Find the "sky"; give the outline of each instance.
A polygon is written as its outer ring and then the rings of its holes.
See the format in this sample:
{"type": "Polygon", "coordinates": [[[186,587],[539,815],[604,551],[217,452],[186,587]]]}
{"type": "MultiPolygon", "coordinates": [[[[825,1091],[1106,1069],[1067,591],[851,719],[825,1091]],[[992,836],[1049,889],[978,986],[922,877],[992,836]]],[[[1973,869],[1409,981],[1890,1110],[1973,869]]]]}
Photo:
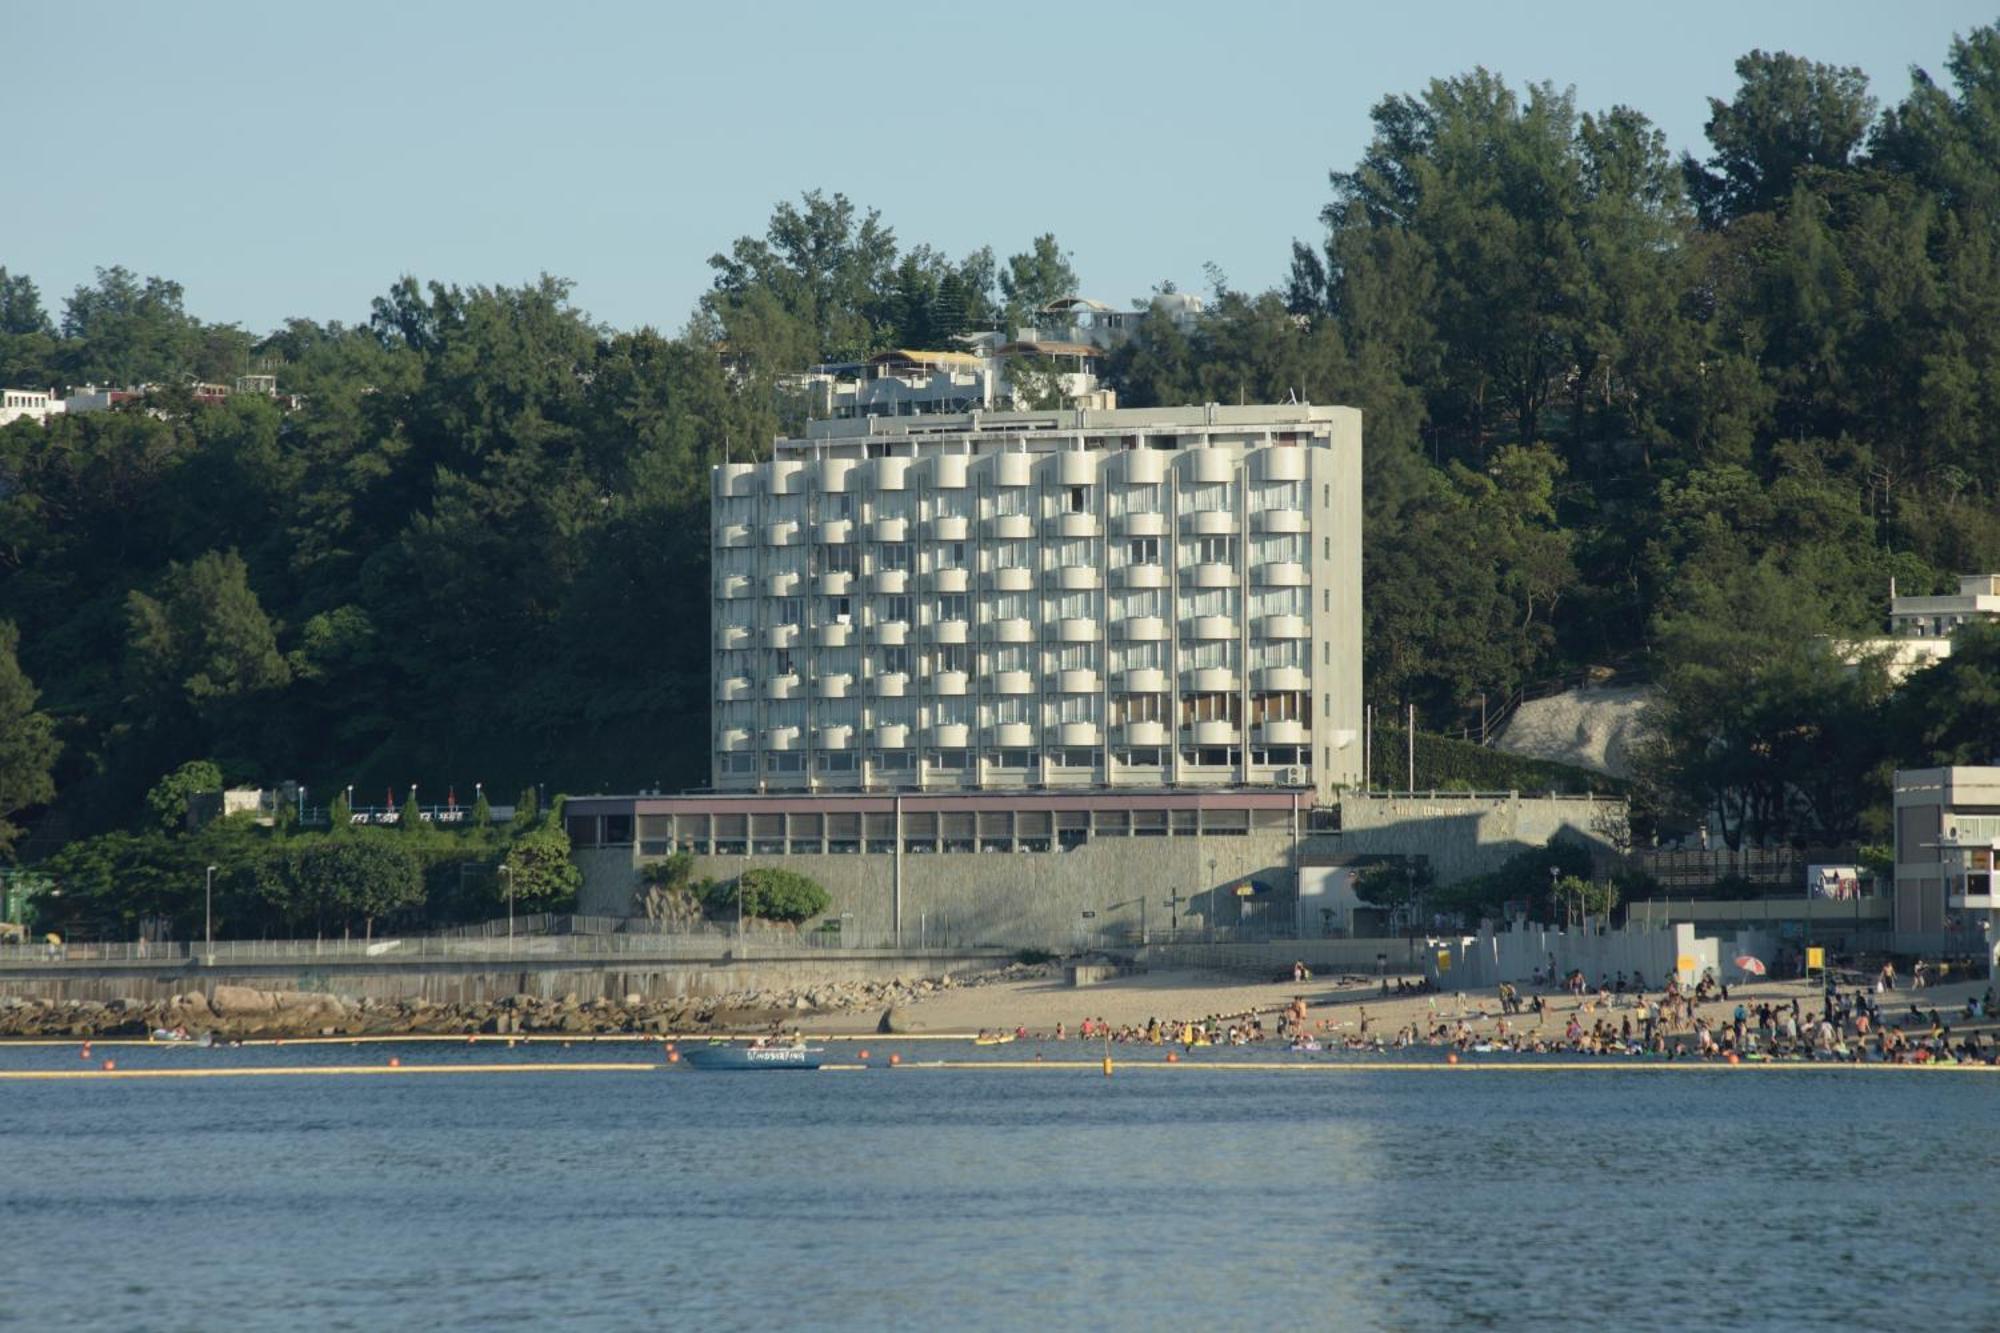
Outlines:
{"type": "Polygon", "coordinates": [[[1374,103],[1481,64],[1510,80],[1573,86],[1581,110],[1630,104],[1663,128],[1671,147],[1705,153],[1706,98],[1731,94],[1736,56],[1756,47],[1864,69],[1885,104],[1903,96],[1912,64],[1943,75],[1950,38],[2000,14],[1961,0],[1495,4],[1085,3],[881,7],[791,3],[475,3],[79,3],[10,6],[0,110],[12,151],[0,188],[0,266],[34,277],[51,312],[99,266],[118,265],[182,282],[192,314],[265,332],[292,315],[354,323],[403,274],[458,284],[523,283],[546,271],[573,280],[578,305],[613,326],[679,330],[711,279],[706,259],[743,233],[761,233],[775,203],[818,187],[879,211],[906,247],[923,241],[956,257],[989,243],[1002,258],[1050,231],[1071,254],[1085,294],[1121,305],[1167,279],[1196,290],[1211,262],[1240,290],[1280,284],[1294,238],[1318,239],[1329,170],[1350,168],[1366,145],[1374,103]]]}

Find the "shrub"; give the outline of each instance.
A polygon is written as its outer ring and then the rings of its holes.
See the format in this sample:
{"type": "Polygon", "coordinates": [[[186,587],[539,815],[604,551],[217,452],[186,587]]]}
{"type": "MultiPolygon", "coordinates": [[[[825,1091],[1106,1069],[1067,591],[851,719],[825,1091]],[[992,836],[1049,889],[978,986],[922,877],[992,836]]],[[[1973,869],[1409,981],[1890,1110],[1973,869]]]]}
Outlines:
{"type": "Polygon", "coordinates": [[[824,913],[832,900],[826,891],[809,877],[792,871],[769,867],[758,867],[746,871],[735,881],[698,890],[713,914],[726,915],[736,912],[738,895],[742,897],[742,914],[747,917],[795,924],[824,913]]]}

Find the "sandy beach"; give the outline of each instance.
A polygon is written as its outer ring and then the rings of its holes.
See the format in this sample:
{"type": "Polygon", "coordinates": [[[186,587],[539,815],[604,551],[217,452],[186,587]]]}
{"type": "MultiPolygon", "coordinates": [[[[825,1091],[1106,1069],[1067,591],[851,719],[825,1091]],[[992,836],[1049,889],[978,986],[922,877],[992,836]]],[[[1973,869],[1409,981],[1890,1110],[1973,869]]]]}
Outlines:
{"type": "MultiPolygon", "coordinates": [[[[1186,1020],[1259,1014],[1274,1034],[1276,1014],[1301,995],[1308,1005],[1308,1024],[1338,1036],[1355,1035],[1365,1010],[1371,1035],[1388,1036],[1413,1021],[1423,1029],[1463,1017],[1475,1033],[1496,1032],[1501,1008],[1494,992],[1397,995],[1384,996],[1376,979],[1314,978],[1302,984],[1244,981],[1228,975],[1196,971],[1156,971],[1124,976],[1090,987],[1073,987],[1058,979],[1015,980],[945,990],[905,1008],[913,1035],[973,1034],[983,1030],[1027,1028],[1033,1036],[1052,1035],[1059,1021],[1072,1034],[1083,1018],[1102,1019],[1115,1027],[1143,1027],[1149,1019],[1186,1020]]],[[[1980,980],[1912,991],[1904,988],[1877,998],[1889,1023],[1899,1025],[1915,1002],[1927,1013],[1934,1007],[1956,1034],[1993,1030],[1992,1020],[1965,1020],[1961,1014],[1968,999],[1984,994],[1988,982],[1980,980]]],[[[1729,998],[1698,1007],[1713,1025],[1727,1022],[1739,1001],[1753,1008],[1763,1002],[1787,1005],[1795,998],[1807,1014],[1819,1008],[1821,991],[1817,981],[1763,981],[1729,990],[1729,998]]],[[[1548,992],[1541,1032],[1558,1037],[1571,1014],[1590,1004],[1579,1016],[1587,1027],[1600,1016],[1634,1014],[1630,997],[1615,997],[1608,1011],[1595,1006],[1594,998],[1548,992]]],[[[857,1011],[850,1015],[828,1015],[805,1024],[808,1029],[833,1034],[874,1031],[876,1016],[857,1011]]],[[[1536,1032],[1536,1016],[1531,1012],[1508,1017],[1509,1031],[1536,1032]]],[[[1524,1001],[1535,993],[1524,986],[1524,1001]]]]}

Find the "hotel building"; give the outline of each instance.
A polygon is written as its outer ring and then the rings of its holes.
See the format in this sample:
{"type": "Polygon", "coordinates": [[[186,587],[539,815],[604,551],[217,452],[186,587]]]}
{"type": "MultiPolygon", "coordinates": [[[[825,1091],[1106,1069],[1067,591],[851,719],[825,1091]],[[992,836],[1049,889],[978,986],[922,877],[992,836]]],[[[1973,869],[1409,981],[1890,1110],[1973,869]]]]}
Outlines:
{"type": "Polygon", "coordinates": [[[1361,416],[1352,407],[1209,407],[877,416],[811,422],[802,438],[778,440],[770,462],[722,465],[712,475],[713,786],[718,793],[996,792],[1061,789],[1292,788],[1322,804],[1361,782],[1361,416]]]}

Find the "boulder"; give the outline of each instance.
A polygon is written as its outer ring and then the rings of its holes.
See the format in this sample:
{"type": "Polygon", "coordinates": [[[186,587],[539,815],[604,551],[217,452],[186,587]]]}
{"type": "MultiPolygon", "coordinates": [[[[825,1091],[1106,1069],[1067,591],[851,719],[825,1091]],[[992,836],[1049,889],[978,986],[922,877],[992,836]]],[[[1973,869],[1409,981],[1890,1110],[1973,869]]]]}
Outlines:
{"type": "Polygon", "coordinates": [[[878,1025],[878,1032],[887,1035],[907,1035],[925,1030],[927,1024],[913,1015],[909,1009],[899,1006],[892,1006],[884,1010],[878,1025]]]}
{"type": "Polygon", "coordinates": [[[216,985],[209,1003],[214,1013],[223,1017],[262,1016],[274,1012],[278,1004],[277,997],[271,993],[247,987],[231,985],[216,985]]]}

